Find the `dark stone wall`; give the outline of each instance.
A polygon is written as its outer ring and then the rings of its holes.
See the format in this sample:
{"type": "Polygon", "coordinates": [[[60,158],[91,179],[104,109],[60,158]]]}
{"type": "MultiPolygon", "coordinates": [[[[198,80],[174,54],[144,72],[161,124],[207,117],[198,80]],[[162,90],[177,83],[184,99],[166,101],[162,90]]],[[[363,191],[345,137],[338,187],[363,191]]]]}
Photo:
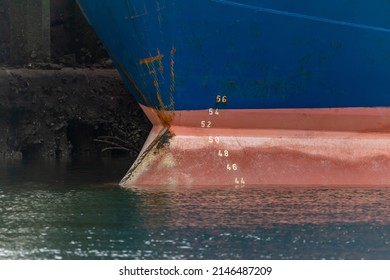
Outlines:
{"type": "Polygon", "coordinates": [[[150,128],[149,122],[123,83],[115,69],[81,69],[63,68],[54,70],[20,69],[0,69],[0,158],[51,158],[66,159],[72,156],[135,156],[141,148],[150,128]]]}
{"type": "Polygon", "coordinates": [[[2,0],[0,0],[0,31],[1,29],[0,36],[0,64],[3,64],[9,61],[10,41],[10,27],[9,23],[8,6],[8,1],[2,0]]]}
{"type": "Polygon", "coordinates": [[[45,37],[49,38],[49,51],[45,51],[51,55],[39,60],[40,55],[32,52],[29,42],[40,40],[35,33],[40,34],[39,26],[41,26],[42,16],[34,8],[42,7],[36,4],[42,0],[0,0],[0,64],[5,65],[22,66],[31,62],[48,62],[61,64],[65,66],[79,67],[100,64],[107,64],[108,57],[103,47],[95,33],[84,17],[75,0],[46,0],[49,4],[49,34],[45,37]],[[31,26],[30,31],[27,27],[31,26]],[[24,55],[25,52],[28,56],[24,55]]]}
{"type": "Polygon", "coordinates": [[[50,158],[65,159],[75,156],[134,156],[140,151],[150,129],[151,125],[113,67],[104,49],[92,28],[86,21],[75,0],[0,0],[0,159],[5,158],[19,159],[24,158],[50,158]],[[41,6],[50,3],[50,33],[39,37],[39,29],[29,25],[33,20],[41,21],[42,16],[48,15],[47,6],[41,6]],[[33,52],[34,48],[39,48],[38,40],[46,41],[49,37],[49,49],[45,53],[33,52]],[[27,6],[21,5],[28,2],[27,6]]]}
{"type": "Polygon", "coordinates": [[[73,66],[74,64],[87,66],[106,63],[107,55],[100,41],[92,28],[87,22],[77,4],[74,0],[61,0],[57,1],[51,0],[51,47],[52,59],[55,63],[59,63],[73,66]]]}

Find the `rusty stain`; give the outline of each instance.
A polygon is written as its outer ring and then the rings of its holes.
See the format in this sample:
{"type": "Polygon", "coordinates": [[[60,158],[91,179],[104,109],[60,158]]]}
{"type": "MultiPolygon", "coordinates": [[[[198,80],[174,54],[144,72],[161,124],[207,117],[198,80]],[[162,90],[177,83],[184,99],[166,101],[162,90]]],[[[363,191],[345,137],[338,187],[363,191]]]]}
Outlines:
{"type": "Polygon", "coordinates": [[[171,58],[170,66],[171,76],[170,95],[170,102],[169,106],[170,110],[173,110],[174,108],[174,103],[175,85],[175,57],[176,49],[173,47],[170,52],[171,58]]]}
{"type": "Polygon", "coordinates": [[[159,50],[158,51],[157,49],[158,53],[156,56],[152,56],[147,58],[141,59],[140,60],[139,64],[141,65],[143,64],[147,64],[145,65],[151,64],[156,61],[161,61],[164,56],[165,55],[161,54],[159,50]]]}
{"type": "Polygon", "coordinates": [[[148,74],[152,75],[156,73],[155,63],[157,60],[158,64],[158,69],[161,75],[162,75],[164,70],[162,60],[164,56],[165,55],[161,54],[159,50],[157,50],[158,55],[149,57],[148,58],[140,59],[139,64],[142,65],[146,65],[146,66],[148,70],[148,74]]]}
{"type": "MultiPolygon", "coordinates": [[[[159,78],[165,79],[163,75],[164,70],[163,63],[164,53],[163,55],[158,48],[156,56],[152,56],[139,60],[139,64],[147,66],[148,74],[152,76],[153,80],[153,84],[155,91],[156,97],[158,101],[158,106],[151,106],[155,108],[159,118],[164,126],[170,126],[173,120],[174,116],[174,100],[173,96],[174,80],[173,85],[171,80],[170,92],[170,103],[168,106],[165,104],[161,95],[160,88],[159,78]],[[160,75],[157,75],[156,66],[159,71],[160,75]]],[[[174,71],[172,67],[173,54],[177,50],[173,49],[171,51],[171,78],[172,80],[172,71],[174,71]]]]}
{"type": "MultiPolygon", "coordinates": [[[[173,120],[174,115],[174,111],[170,114],[169,114],[164,110],[165,106],[161,106],[162,103],[163,105],[162,99],[158,91],[157,95],[157,99],[158,99],[161,107],[159,109],[156,104],[152,104],[150,98],[149,100],[137,85],[132,76],[129,74],[121,63],[111,51],[109,51],[110,55],[120,71],[135,90],[138,96],[143,100],[145,105],[156,110],[156,113],[159,119],[164,127],[169,129],[173,120]]],[[[155,87],[158,86],[158,81],[156,75],[155,78],[155,87]]],[[[164,56],[160,54],[162,56],[161,58],[164,56]]]]}

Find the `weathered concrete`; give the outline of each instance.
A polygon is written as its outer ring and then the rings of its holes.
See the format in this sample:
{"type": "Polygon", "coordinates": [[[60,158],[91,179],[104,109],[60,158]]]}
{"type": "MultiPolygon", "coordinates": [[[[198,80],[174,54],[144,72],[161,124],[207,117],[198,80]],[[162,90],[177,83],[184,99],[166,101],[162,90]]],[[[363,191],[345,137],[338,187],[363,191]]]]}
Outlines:
{"type": "Polygon", "coordinates": [[[21,69],[0,69],[0,158],[32,158],[36,157],[53,158],[67,158],[71,155],[110,155],[117,150],[109,149],[120,146],[129,150],[124,153],[137,153],[141,148],[150,128],[150,124],[133,98],[124,85],[116,70],[112,69],[82,69],[64,68],[54,65],[50,65],[53,70],[21,69]],[[103,136],[108,136],[106,143],[93,141],[103,136]],[[110,148],[102,154],[101,148],[110,148]]]}
{"type": "Polygon", "coordinates": [[[1,29],[0,36],[0,64],[6,62],[9,58],[9,54],[10,46],[9,48],[10,40],[9,20],[8,9],[8,1],[2,0],[0,0],[0,31],[1,29]]]}
{"type": "Polygon", "coordinates": [[[51,47],[50,40],[50,0],[19,0],[17,1],[9,1],[9,7],[10,35],[10,62],[13,64],[26,64],[30,62],[39,62],[48,61],[50,58],[50,51],[51,47]]]}
{"type": "Polygon", "coordinates": [[[107,55],[92,27],[88,24],[75,0],[0,0],[0,65],[26,65],[37,62],[48,61],[66,66],[77,67],[85,65],[102,64],[107,59],[107,55]]]}

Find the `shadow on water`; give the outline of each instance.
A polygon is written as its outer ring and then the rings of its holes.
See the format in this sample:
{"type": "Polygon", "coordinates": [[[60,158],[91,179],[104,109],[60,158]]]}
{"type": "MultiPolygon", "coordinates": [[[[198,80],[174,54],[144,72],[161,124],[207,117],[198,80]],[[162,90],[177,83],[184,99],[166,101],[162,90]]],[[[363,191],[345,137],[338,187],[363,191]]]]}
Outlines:
{"type": "Polygon", "coordinates": [[[175,187],[150,187],[123,189],[116,184],[129,168],[129,159],[82,160],[65,163],[28,161],[0,163],[0,259],[323,259],[390,259],[390,188],[373,188],[277,187],[175,187]]]}
{"type": "Polygon", "coordinates": [[[129,158],[121,158],[115,159],[90,157],[92,158],[75,158],[71,160],[57,161],[59,160],[18,160],[0,161],[0,184],[5,185],[16,185],[32,183],[45,184],[50,184],[54,187],[59,187],[64,186],[68,189],[74,185],[79,186],[82,184],[91,185],[109,181],[111,184],[118,185],[120,179],[130,166],[133,159],[129,158]]]}

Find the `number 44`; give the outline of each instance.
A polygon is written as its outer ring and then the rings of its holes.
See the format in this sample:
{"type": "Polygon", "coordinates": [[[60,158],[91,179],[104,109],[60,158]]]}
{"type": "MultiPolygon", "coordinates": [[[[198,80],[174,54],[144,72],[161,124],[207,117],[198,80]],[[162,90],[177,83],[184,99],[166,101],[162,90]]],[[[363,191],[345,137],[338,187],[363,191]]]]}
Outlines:
{"type": "Polygon", "coordinates": [[[235,179],[235,183],[237,184],[241,184],[244,185],[245,183],[245,182],[244,178],[240,178],[236,177],[235,179]]]}

